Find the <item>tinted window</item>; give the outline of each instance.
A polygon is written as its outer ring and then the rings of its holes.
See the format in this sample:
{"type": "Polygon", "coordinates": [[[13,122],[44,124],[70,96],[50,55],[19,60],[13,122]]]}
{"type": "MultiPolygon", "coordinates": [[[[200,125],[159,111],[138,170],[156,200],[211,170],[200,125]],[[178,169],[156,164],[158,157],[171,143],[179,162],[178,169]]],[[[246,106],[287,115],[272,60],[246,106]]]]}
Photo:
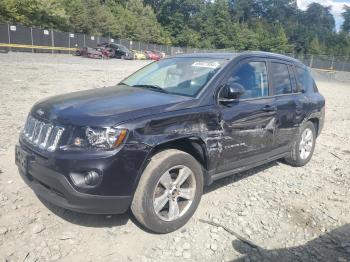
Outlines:
{"type": "Polygon", "coordinates": [[[243,86],[246,92],[241,96],[242,99],[259,97],[268,96],[268,82],[267,71],[265,62],[249,62],[240,67],[234,74],[230,77],[229,82],[234,82],[239,84],[243,86]]]}
{"type": "Polygon", "coordinates": [[[288,65],[280,63],[275,63],[274,61],[271,65],[272,73],[273,74],[272,81],[274,89],[274,93],[275,95],[286,94],[292,93],[292,88],[290,78],[289,76],[288,65]]]}
{"type": "Polygon", "coordinates": [[[306,92],[315,90],[314,89],[314,81],[309,71],[300,67],[297,66],[296,69],[296,75],[298,87],[298,91],[305,90],[306,92]]]}

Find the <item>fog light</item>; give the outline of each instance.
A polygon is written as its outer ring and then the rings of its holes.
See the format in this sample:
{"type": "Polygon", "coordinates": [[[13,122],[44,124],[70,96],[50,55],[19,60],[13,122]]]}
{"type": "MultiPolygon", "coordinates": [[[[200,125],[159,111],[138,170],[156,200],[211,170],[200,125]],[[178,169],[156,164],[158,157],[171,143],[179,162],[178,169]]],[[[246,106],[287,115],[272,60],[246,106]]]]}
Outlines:
{"type": "Polygon", "coordinates": [[[94,171],[91,171],[87,172],[87,173],[84,178],[85,184],[92,186],[97,185],[99,183],[100,179],[100,174],[98,172],[94,171]]]}

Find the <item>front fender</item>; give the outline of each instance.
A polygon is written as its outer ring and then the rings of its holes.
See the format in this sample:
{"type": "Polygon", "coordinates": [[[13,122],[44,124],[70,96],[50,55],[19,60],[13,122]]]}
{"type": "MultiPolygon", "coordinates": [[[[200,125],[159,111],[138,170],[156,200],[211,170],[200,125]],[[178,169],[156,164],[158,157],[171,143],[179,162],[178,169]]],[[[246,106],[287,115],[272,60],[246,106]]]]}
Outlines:
{"type": "MultiPolygon", "coordinates": [[[[176,143],[176,141],[193,141],[197,140],[201,143],[205,153],[207,163],[206,164],[207,171],[213,169],[216,167],[218,160],[221,156],[222,150],[223,131],[220,113],[214,108],[214,107],[206,106],[192,109],[169,112],[143,119],[138,119],[119,125],[122,127],[131,130],[126,143],[142,143],[152,148],[156,148],[167,144],[176,143]]],[[[147,166],[147,159],[144,166],[147,166]]],[[[151,156],[152,152],[148,155],[151,156]]]]}

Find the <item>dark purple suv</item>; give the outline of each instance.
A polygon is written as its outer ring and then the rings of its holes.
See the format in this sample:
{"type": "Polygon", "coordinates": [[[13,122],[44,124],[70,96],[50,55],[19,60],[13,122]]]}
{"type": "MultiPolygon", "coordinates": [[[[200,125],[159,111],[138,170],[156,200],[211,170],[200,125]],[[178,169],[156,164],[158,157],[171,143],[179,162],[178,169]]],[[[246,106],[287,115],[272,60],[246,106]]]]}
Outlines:
{"type": "Polygon", "coordinates": [[[204,54],[190,54],[167,58],[147,65],[115,86],[67,94],[49,98],[34,105],[22,130],[16,150],[16,160],[21,176],[39,197],[55,205],[80,212],[105,214],[122,213],[130,208],[139,222],[154,232],[165,233],[178,229],[188,221],[195,211],[201,199],[203,187],[218,179],[282,158],[293,166],[303,166],[309,161],[314,151],[316,139],[323,127],[325,110],[325,100],[318,90],[308,68],[298,61],[285,56],[260,52],[247,52],[239,54],[226,53],[204,54]]]}

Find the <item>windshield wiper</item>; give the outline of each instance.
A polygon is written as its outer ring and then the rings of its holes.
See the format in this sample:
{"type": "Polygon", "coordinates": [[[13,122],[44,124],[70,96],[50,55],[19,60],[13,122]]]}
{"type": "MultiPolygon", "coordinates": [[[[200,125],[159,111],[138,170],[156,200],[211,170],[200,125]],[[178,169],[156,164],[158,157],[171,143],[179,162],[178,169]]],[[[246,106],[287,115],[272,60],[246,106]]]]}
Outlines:
{"type": "Polygon", "coordinates": [[[138,85],[133,85],[133,87],[136,87],[147,88],[151,89],[165,93],[169,93],[168,91],[164,89],[157,85],[141,84],[136,84],[138,85]]]}
{"type": "Polygon", "coordinates": [[[121,82],[117,85],[123,85],[130,86],[124,82],[121,82]]]}

